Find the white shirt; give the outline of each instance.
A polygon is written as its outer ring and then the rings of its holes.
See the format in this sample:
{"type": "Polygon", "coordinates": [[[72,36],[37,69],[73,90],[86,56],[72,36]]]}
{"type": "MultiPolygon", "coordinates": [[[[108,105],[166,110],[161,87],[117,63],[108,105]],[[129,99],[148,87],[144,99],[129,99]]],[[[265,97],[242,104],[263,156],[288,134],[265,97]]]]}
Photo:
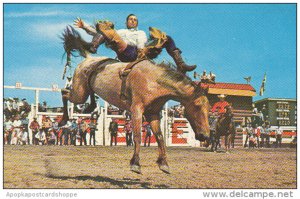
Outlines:
{"type": "Polygon", "coordinates": [[[276,131],[277,136],[278,135],[282,135],[282,131],[279,127],[276,131]]]}
{"type": "Polygon", "coordinates": [[[6,130],[10,130],[12,128],[13,122],[9,120],[10,121],[5,122],[4,125],[5,123],[5,128],[6,130]]]}
{"type": "Polygon", "coordinates": [[[24,142],[27,141],[28,134],[25,130],[25,133],[24,131],[21,138],[23,142],[24,140],[24,142]]]}
{"type": "Polygon", "coordinates": [[[138,50],[139,49],[145,48],[144,47],[147,42],[147,37],[145,32],[141,30],[129,29],[119,29],[121,30],[117,30],[117,32],[119,35],[123,40],[125,42],[129,45],[136,46],[137,46],[138,50]]]}
{"type": "MultiPolygon", "coordinates": [[[[133,29],[118,29],[120,30],[116,30],[118,34],[123,40],[123,41],[129,45],[136,46],[139,49],[145,48],[144,47],[147,42],[147,37],[145,32],[141,30],[133,29]]],[[[94,27],[87,25],[89,24],[83,23],[83,29],[89,34],[93,36],[94,36],[98,33],[97,32],[94,27]]]]}
{"type": "Polygon", "coordinates": [[[15,120],[12,125],[14,126],[12,127],[20,127],[22,124],[21,120],[15,120]]]}

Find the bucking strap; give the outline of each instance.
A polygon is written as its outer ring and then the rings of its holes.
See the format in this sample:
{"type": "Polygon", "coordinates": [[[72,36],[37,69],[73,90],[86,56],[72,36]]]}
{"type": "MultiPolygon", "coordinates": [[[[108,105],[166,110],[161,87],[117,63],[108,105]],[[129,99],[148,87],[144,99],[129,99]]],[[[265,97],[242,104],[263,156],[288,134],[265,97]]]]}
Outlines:
{"type": "Polygon", "coordinates": [[[122,81],[121,88],[121,92],[120,97],[122,100],[126,100],[128,96],[126,96],[126,82],[128,74],[129,74],[134,66],[139,63],[145,60],[148,60],[145,58],[143,59],[139,59],[133,62],[128,63],[125,68],[124,70],[120,71],[120,74],[119,74],[122,81]]]}

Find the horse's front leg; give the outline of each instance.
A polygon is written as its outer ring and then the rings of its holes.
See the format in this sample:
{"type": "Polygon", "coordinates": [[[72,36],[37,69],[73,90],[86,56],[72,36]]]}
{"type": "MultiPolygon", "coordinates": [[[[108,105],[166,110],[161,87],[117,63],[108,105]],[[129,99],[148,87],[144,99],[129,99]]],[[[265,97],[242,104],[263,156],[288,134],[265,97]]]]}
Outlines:
{"type": "Polygon", "coordinates": [[[83,104],[87,99],[89,95],[90,91],[84,84],[75,83],[72,89],[63,89],[61,90],[63,105],[63,115],[61,120],[59,124],[59,126],[62,126],[66,124],[69,119],[68,112],[68,101],[69,101],[75,104],[83,104]]]}
{"type": "Polygon", "coordinates": [[[150,116],[149,116],[151,128],[156,138],[156,140],[158,144],[158,148],[159,156],[157,162],[158,165],[161,171],[162,170],[164,172],[169,174],[169,167],[166,158],[166,149],[163,137],[160,126],[160,118],[159,114],[155,114],[150,116]]]}
{"type": "Polygon", "coordinates": [[[84,113],[91,113],[97,106],[95,98],[95,94],[92,92],[90,95],[90,103],[88,107],[82,112],[84,113]]]}
{"type": "Polygon", "coordinates": [[[226,153],[229,153],[228,149],[229,150],[230,141],[229,143],[229,138],[230,136],[229,135],[225,135],[225,149],[226,153]]]}
{"type": "Polygon", "coordinates": [[[69,119],[68,110],[68,103],[70,96],[70,90],[68,89],[63,89],[61,90],[63,105],[63,114],[62,118],[59,123],[59,126],[62,126],[66,124],[69,119]]]}
{"type": "Polygon", "coordinates": [[[140,158],[139,157],[141,141],[141,136],[142,118],[143,112],[144,110],[142,105],[135,105],[134,102],[131,108],[132,116],[133,134],[134,132],[133,138],[134,136],[134,153],[132,158],[130,161],[130,170],[132,171],[140,174],[141,172],[141,168],[139,162],[140,158]]]}

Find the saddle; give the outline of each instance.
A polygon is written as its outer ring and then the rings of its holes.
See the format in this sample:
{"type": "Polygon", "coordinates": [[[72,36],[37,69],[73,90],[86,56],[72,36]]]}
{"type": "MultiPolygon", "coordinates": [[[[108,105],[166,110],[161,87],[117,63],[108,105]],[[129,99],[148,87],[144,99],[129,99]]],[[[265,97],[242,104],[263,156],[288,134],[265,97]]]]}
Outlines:
{"type": "Polygon", "coordinates": [[[137,64],[145,60],[147,60],[147,58],[142,58],[144,59],[137,59],[136,61],[128,63],[124,69],[125,70],[120,71],[119,76],[120,74],[121,81],[122,79],[121,90],[120,99],[123,100],[127,100],[128,96],[126,94],[126,82],[128,74],[131,72],[133,67],[137,64]]]}

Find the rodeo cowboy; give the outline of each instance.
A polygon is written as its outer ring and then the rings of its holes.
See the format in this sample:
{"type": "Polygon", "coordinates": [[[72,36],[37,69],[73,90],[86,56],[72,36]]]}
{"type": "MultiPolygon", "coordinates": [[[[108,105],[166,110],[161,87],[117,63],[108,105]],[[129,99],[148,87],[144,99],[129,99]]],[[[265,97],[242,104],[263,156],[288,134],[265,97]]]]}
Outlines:
{"type": "Polygon", "coordinates": [[[213,106],[211,110],[212,112],[213,113],[217,111],[217,113],[218,113],[220,117],[225,113],[226,113],[226,107],[231,105],[225,100],[226,96],[224,94],[220,94],[220,95],[217,96],[219,97],[220,101],[216,102],[213,106]]]}
{"type": "Polygon", "coordinates": [[[127,29],[115,30],[113,22],[105,21],[99,21],[96,25],[96,29],[86,24],[82,19],[78,18],[73,22],[76,27],[84,29],[87,33],[93,36],[92,42],[89,45],[88,51],[92,53],[96,53],[99,46],[104,43],[108,44],[109,47],[116,52],[119,60],[123,62],[132,62],[138,59],[153,59],[157,57],[161,52],[164,47],[175,62],[177,66],[177,70],[185,74],[187,71],[191,71],[195,69],[197,65],[187,65],[183,60],[181,55],[181,51],[177,48],[173,39],[165,33],[153,27],[149,27],[151,41],[147,42],[147,37],[145,32],[141,30],[138,30],[138,20],[137,15],[131,14],[126,17],[126,23],[127,29]]]}

